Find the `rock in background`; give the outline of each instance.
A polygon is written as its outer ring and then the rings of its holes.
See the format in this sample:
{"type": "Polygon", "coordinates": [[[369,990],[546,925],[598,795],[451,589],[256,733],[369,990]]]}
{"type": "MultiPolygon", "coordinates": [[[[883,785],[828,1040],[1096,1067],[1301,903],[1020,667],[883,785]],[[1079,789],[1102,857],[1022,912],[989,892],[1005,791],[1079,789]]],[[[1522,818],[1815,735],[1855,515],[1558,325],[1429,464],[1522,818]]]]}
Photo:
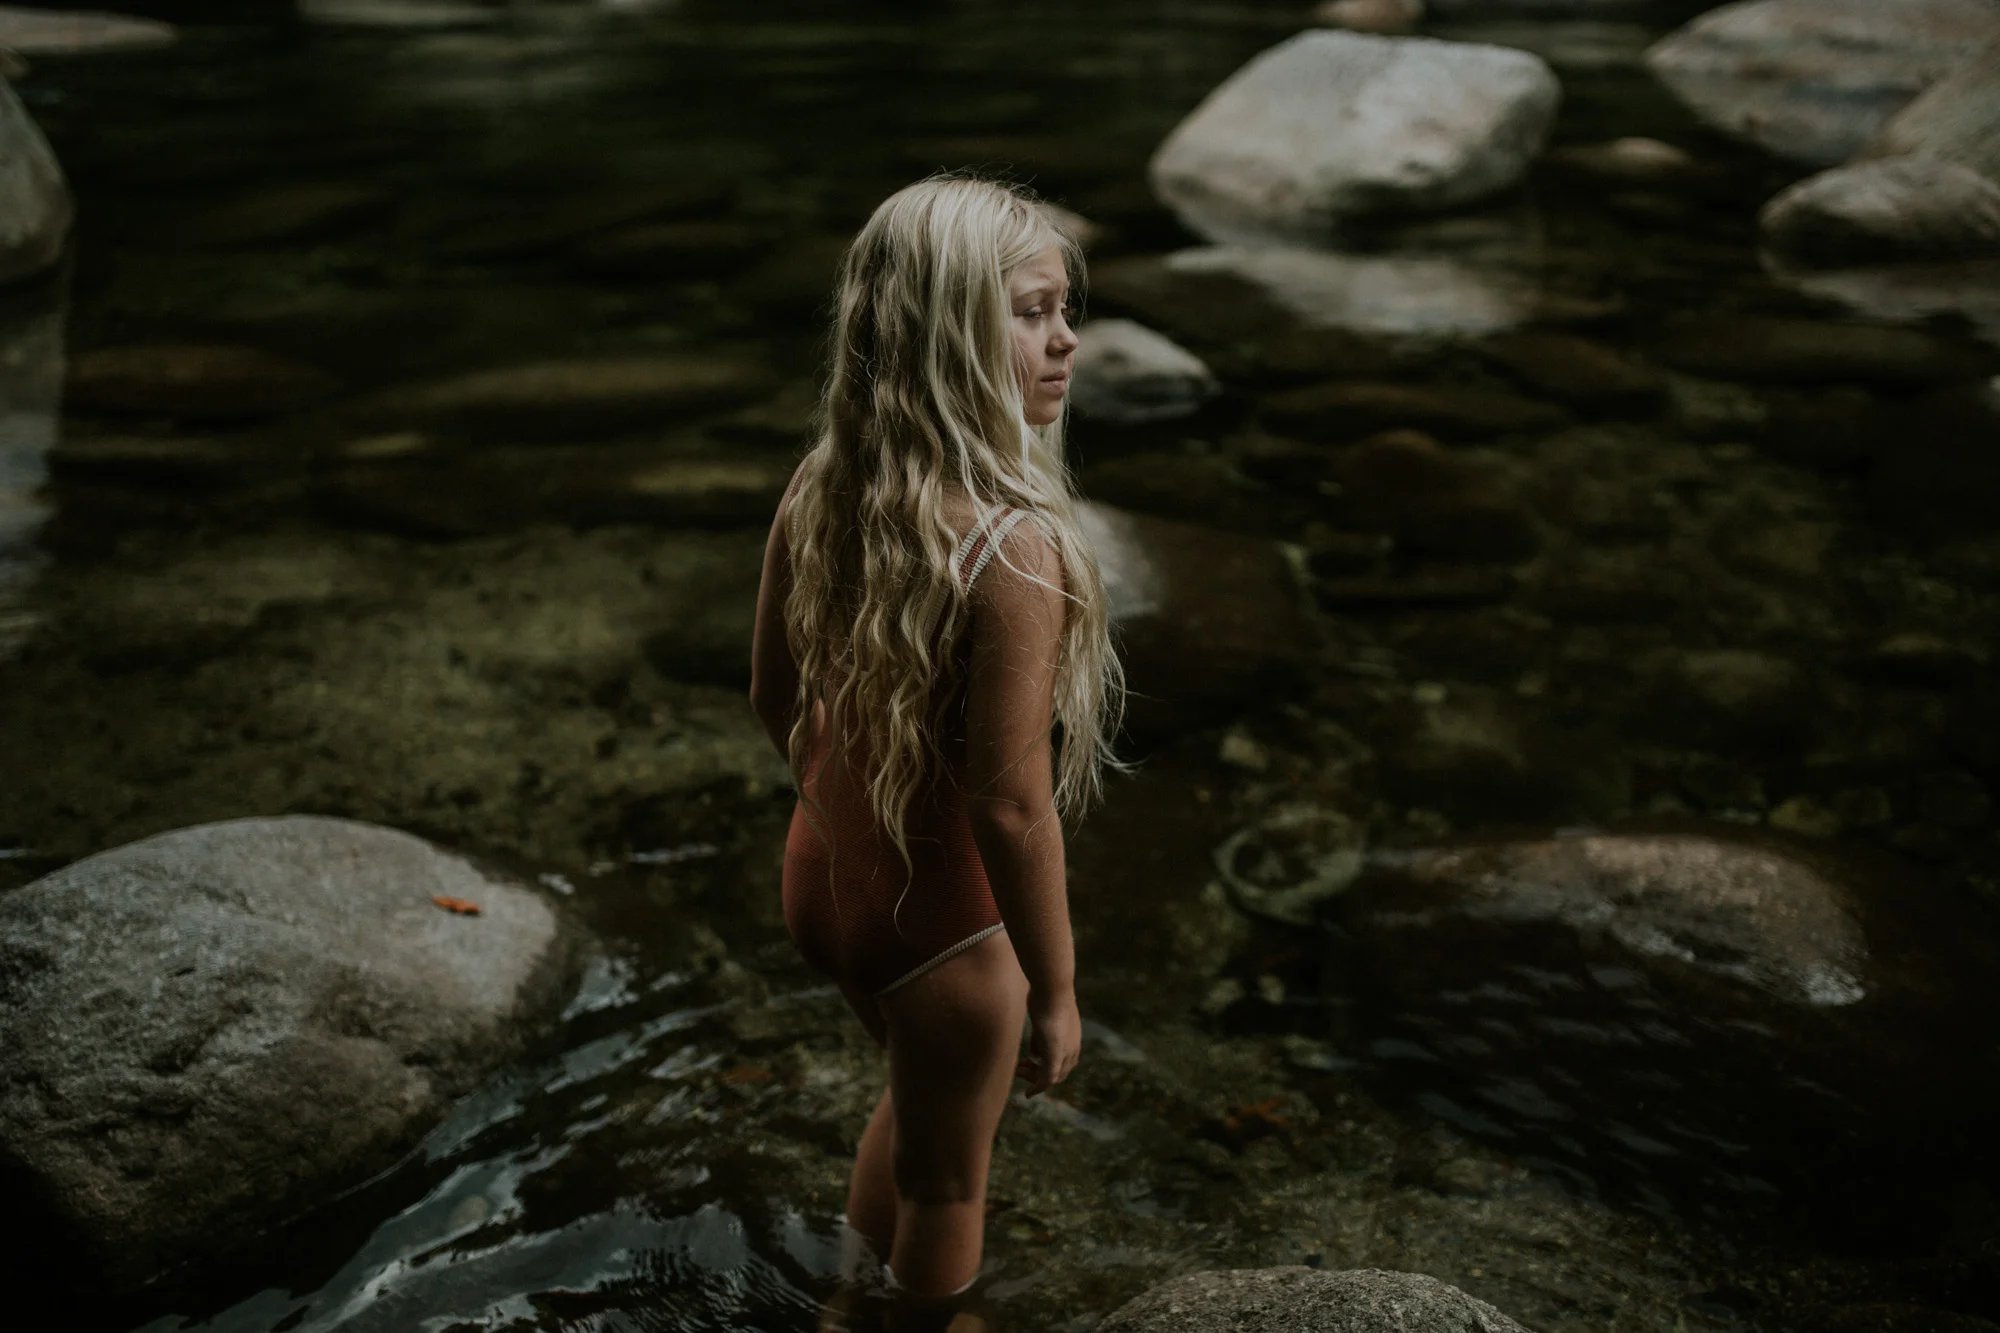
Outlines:
{"type": "Polygon", "coordinates": [[[1790,159],[1816,166],[1832,166],[1857,152],[1910,100],[1961,61],[1969,50],[2000,33],[2000,5],[1990,0],[1907,0],[1893,5],[1874,0],[1751,0],[1709,12],[1650,48],[1645,60],[1657,77],[1708,125],[1790,159]]]}
{"type": "Polygon", "coordinates": [[[8,1178],[10,1246],[127,1287],[181,1264],[207,1262],[389,1166],[487,1072],[516,1053],[562,1001],[569,978],[569,937],[543,898],[403,832],[341,820],[293,816],[230,821],[166,833],[82,860],[0,900],[0,1169],[8,1178]],[[476,916],[442,909],[434,895],[476,904],[476,916]]]}
{"type": "Polygon", "coordinates": [[[1085,324],[1078,335],[1071,400],[1079,412],[1113,423],[1129,424],[1189,416],[1219,390],[1214,377],[1200,359],[1161,334],[1127,319],[1102,319],[1085,324]]]}
{"type": "Polygon", "coordinates": [[[1801,258],[1832,262],[1889,259],[1927,259],[2000,254],[2000,113],[2000,33],[1900,111],[1849,165],[1814,176],[1780,193],[1764,209],[1761,220],[1766,238],[1781,250],[1801,258]]]}
{"type": "Polygon", "coordinates": [[[1319,30],[1304,32],[1258,56],[1218,87],[1169,136],[1151,161],[1150,177],[1157,194],[1195,230],[1221,240],[1250,233],[1313,234],[1370,214],[1441,211],[1494,194],[1517,182],[1546,139],[1560,99],[1560,86],[1539,58],[1508,48],[1319,30]]]}
{"type": "Polygon", "coordinates": [[[47,269],[60,255],[74,211],[69,188],[51,147],[8,83],[0,79],[0,282],[16,281],[47,269]]]}

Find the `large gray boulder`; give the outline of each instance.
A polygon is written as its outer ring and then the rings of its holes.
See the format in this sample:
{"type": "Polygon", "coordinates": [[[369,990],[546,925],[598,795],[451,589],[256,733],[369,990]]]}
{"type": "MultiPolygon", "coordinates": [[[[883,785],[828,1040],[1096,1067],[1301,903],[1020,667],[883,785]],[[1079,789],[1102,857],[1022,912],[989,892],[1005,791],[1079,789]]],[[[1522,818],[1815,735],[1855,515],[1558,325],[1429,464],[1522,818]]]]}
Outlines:
{"type": "Polygon", "coordinates": [[[1984,0],[1747,0],[1705,14],[1651,47],[1645,60],[1657,77],[1701,119],[1716,129],[1803,163],[1827,167],[1846,160],[1875,136],[1896,112],[1978,46],[2000,34],[2000,2],[1984,0]]]}
{"type": "Polygon", "coordinates": [[[16,1185],[7,1210],[12,1239],[102,1283],[127,1287],[181,1264],[207,1262],[389,1166],[491,1069],[514,1054],[560,1003],[569,978],[570,936],[544,898],[406,833],[340,819],[292,816],[238,820],[169,832],[90,857],[0,898],[0,1174],[16,1185]],[[476,916],[445,909],[435,896],[475,904],[476,916]]]}
{"type": "Polygon", "coordinates": [[[1209,95],[1164,141],[1149,165],[1155,193],[1196,230],[1219,240],[1258,234],[1312,234],[1370,214],[1443,211],[1491,195],[1517,182],[1548,136],[1560,97],[1560,86],[1545,63],[1529,53],[1493,46],[1312,29],[1256,56],[1209,95]]]}
{"type": "Polygon", "coordinates": [[[0,79],[0,282],[13,282],[49,268],[61,252],[73,214],[73,202],[66,180],[50,145],[7,82],[0,79]]]}
{"type": "Polygon", "coordinates": [[[1122,1306],[1098,1326],[1098,1333],[1525,1333],[1521,1325],[1492,1306],[1428,1275],[1369,1269],[1329,1272],[1303,1266],[1193,1273],[1159,1285],[1122,1306]]]}

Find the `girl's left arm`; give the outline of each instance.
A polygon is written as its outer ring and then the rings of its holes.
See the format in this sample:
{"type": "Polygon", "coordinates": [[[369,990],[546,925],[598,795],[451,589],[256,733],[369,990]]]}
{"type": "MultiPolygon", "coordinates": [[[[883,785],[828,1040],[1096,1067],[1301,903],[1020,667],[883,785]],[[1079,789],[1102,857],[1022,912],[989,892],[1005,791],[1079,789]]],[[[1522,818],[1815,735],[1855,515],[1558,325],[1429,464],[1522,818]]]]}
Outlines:
{"type": "Polygon", "coordinates": [[[791,588],[788,527],[790,494],[780,505],[767,540],[757,601],[751,656],[750,702],[778,751],[788,757],[790,737],[796,714],[799,671],[790,649],[785,622],[785,607],[791,588]]]}

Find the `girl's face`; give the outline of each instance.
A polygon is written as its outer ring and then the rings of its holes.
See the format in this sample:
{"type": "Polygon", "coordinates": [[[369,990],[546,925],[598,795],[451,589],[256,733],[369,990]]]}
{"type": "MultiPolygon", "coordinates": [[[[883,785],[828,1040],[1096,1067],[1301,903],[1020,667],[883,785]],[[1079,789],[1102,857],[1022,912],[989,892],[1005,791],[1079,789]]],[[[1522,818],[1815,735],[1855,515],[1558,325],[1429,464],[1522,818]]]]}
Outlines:
{"type": "Polygon", "coordinates": [[[1026,424],[1033,426],[1048,425],[1060,418],[1078,339],[1070,326],[1069,285],[1060,248],[1051,245],[1015,271],[1008,282],[1016,368],[1020,378],[1026,424]]]}

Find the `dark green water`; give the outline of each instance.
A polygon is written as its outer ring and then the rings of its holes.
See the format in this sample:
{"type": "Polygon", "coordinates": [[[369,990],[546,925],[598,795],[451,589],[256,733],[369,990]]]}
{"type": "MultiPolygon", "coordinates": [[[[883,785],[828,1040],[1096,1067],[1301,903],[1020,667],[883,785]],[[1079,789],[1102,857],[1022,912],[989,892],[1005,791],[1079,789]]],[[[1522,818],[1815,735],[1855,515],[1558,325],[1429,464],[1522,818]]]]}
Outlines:
{"type": "MultiPolygon", "coordinates": [[[[607,947],[551,1048],[467,1101],[407,1164],[250,1254],[113,1310],[83,1312],[29,1283],[14,1299],[28,1326],[236,1330],[804,1328],[829,1279],[847,1156],[882,1077],[875,1052],[784,941],[775,878],[789,795],[740,693],[762,527],[803,431],[832,254],[883,194],[939,166],[1003,169],[1104,227],[1092,311],[1142,316],[1211,358],[1226,394],[1191,422],[1145,430],[1074,429],[1087,490],[1112,504],[1295,544],[1319,597],[1314,646],[1275,693],[1242,694],[1142,738],[1150,760],[1073,839],[1087,1058],[1063,1100],[1013,1113],[996,1159],[987,1298],[1006,1328],[1081,1330],[1148,1284],[1196,1266],[1301,1263],[1430,1271],[1541,1329],[1920,1327],[1936,1310],[1999,1318],[2000,1233],[1984,1158],[1910,1154],[1930,1200],[1906,1227],[1782,1226],[1747,1193],[1675,1186],[1681,1165],[1522,1151],[1406,1064],[1407,1013],[1371,1014],[1317,932],[1249,921],[1214,886],[1213,848],[1286,801],[1342,810],[1382,850],[1495,829],[1652,819],[1756,827],[1899,865],[1915,892],[1974,909],[2000,892],[1992,819],[2000,594],[1990,348],[1945,316],[1903,342],[1759,363],[1724,336],[1743,317],[1852,328],[1851,315],[1769,277],[1755,252],[1754,209],[1790,173],[1705,135],[1635,63],[1671,13],[1592,26],[1535,19],[1439,28],[1548,50],[1566,87],[1556,147],[1645,133],[1688,147],[1705,170],[1670,183],[1615,183],[1551,162],[1474,221],[1365,238],[1382,257],[1450,255],[1530,296],[1522,319],[1674,374],[1628,400],[1567,398],[1456,338],[1285,342],[1296,319],[1239,290],[1160,283],[1154,257],[1195,244],[1144,190],[1150,151],[1209,87],[1300,22],[1287,5],[1071,5],[530,7],[446,31],[200,27],[163,52],[38,62],[20,90],[70,170],[81,212],[68,272],[16,300],[17,346],[66,347],[73,378],[54,447],[10,452],[0,584],[0,887],[151,832],[243,814],[313,811],[382,821],[521,866],[568,900],[607,947]],[[1482,389],[1546,409],[1450,443],[1472,474],[1409,481],[1321,471],[1319,427],[1272,404],[1287,387],[1341,377],[1414,390],[1482,389]],[[740,383],[713,401],[604,369],[669,354],[720,358],[740,383]],[[546,400],[402,390],[555,361],[546,400]]],[[[1734,1124],[1757,1120],[1760,1091],[1703,1088],[1734,1124]]],[[[1992,1034],[1971,1020],[1954,1049],[1989,1060],[1992,1034]]],[[[1863,1115],[1853,1164],[1885,1158],[1863,1115]]]]}

